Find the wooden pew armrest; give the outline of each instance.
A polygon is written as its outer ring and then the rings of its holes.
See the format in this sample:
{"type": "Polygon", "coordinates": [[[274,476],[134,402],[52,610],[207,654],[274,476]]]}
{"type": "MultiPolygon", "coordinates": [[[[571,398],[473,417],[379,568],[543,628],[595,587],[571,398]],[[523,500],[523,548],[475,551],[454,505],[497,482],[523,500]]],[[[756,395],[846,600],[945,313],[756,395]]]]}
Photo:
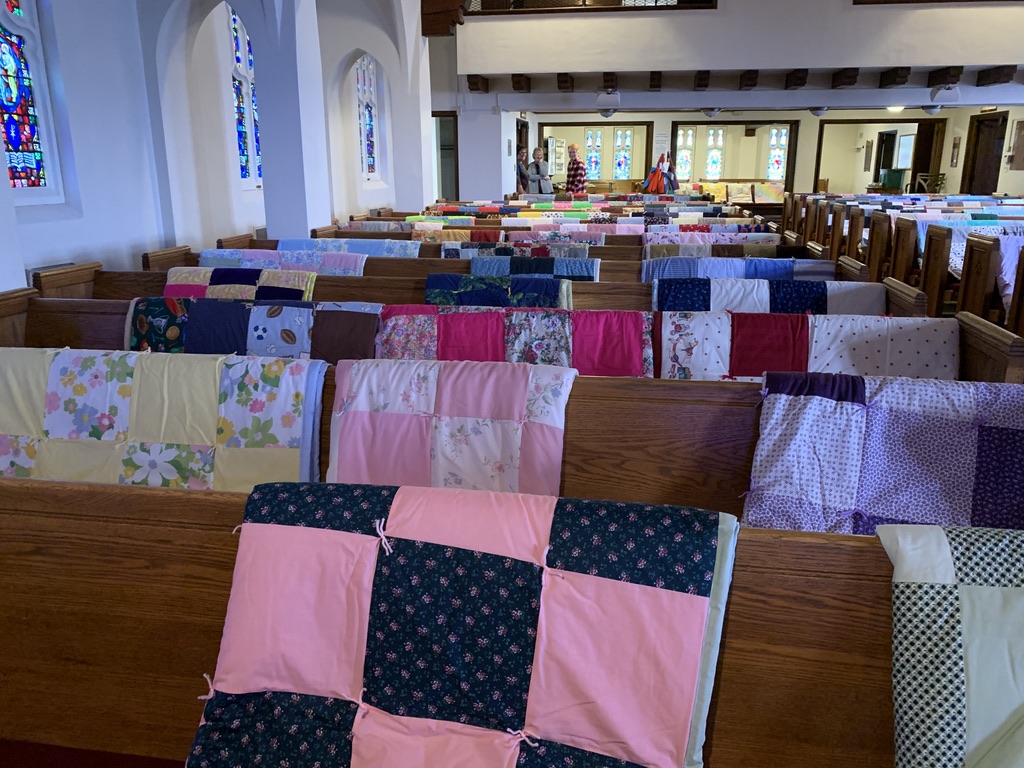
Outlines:
{"type": "Polygon", "coordinates": [[[837,262],[837,278],[841,280],[864,282],[868,282],[868,266],[847,256],[841,256],[837,262]]]}
{"type": "Polygon", "coordinates": [[[806,247],[809,255],[811,259],[830,260],[830,247],[817,243],[810,243],[806,247]]]}
{"type": "Polygon", "coordinates": [[[927,313],[927,296],[920,290],[894,278],[888,277],[883,280],[887,295],[887,306],[889,314],[898,317],[925,317],[927,313]]]}
{"type": "Polygon", "coordinates": [[[961,379],[1024,384],[1024,339],[971,313],[958,312],[955,316],[960,325],[961,379]]]}
{"type": "Polygon", "coordinates": [[[172,248],[149,252],[142,254],[143,271],[169,271],[172,267],[198,266],[198,255],[192,252],[191,246],[181,246],[183,247],[172,248]]]}
{"type": "Polygon", "coordinates": [[[93,292],[93,285],[96,273],[101,270],[103,265],[99,262],[89,262],[82,264],[77,264],[49,269],[43,269],[33,274],[33,286],[43,298],[92,298],[93,292]]]}

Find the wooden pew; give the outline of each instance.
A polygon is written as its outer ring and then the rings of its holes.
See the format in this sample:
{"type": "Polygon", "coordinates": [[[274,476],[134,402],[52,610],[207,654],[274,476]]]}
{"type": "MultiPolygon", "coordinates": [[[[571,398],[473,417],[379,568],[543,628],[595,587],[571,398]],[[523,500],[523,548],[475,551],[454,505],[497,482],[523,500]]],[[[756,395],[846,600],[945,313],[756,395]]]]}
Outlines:
{"type": "Polygon", "coordinates": [[[868,269],[868,279],[872,282],[880,282],[884,276],[884,271],[890,257],[891,243],[891,228],[889,216],[885,211],[872,211],[869,221],[869,230],[866,265],[868,269]]]}
{"type": "Polygon", "coordinates": [[[892,258],[889,276],[912,285],[912,275],[914,271],[917,251],[917,221],[908,217],[898,217],[895,223],[892,246],[892,258]]]}
{"type": "Polygon", "coordinates": [[[1011,332],[1018,335],[1024,334],[1024,247],[1018,256],[1017,269],[1015,275],[1014,291],[1012,296],[1010,308],[1005,323],[1007,329],[1011,332]]]}
{"type": "Polygon", "coordinates": [[[815,208],[814,227],[812,235],[812,242],[817,243],[827,249],[829,242],[828,236],[829,230],[829,220],[831,205],[831,200],[825,199],[816,201],[815,208]]]}
{"type": "Polygon", "coordinates": [[[931,225],[927,229],[923,249],[920,287],[927,297],[926,315],[930,317],[937,317],[942,314],[945,292],[949,277],[949,262],[952,239],[952,228],[931,225]]]}
{"type": "Polygon", "coordinates": [[[142,266],[145,271],[166,271],[173,267],[180,266],[199,266],[199,254],[192,251],[191,246],[183,246],[155,251],[142,253],[142,266]]]}
{"type": "Polygon", "coordinates": [[[865,213],[863,209],[855,205],[849,213],[849,225],[847,228],[847,235],[844,255],[856,260],[860,260],[860,252],[865,222],[865,213]]]}
{"type": "Polygon", "coordinates": [[[995,277],[998,271],[1000,258],[998,238],[988,237],[971,233],[967,237],[964,263],[957,302],[957,311],[970,312],[982,318],[989,319],[990,311],[1001,312],[1002,305],[995,290],[995,277]]]}
{"type": "Polygon", "coordinates": [[[839,256],[843,254],[846,235],[844,231],[848,218],[849,210],[846,204],[838,202],[832,206],[831,222],[828,237],[827,253],[826,257],[832,260],[838,260],[839,256]]]}

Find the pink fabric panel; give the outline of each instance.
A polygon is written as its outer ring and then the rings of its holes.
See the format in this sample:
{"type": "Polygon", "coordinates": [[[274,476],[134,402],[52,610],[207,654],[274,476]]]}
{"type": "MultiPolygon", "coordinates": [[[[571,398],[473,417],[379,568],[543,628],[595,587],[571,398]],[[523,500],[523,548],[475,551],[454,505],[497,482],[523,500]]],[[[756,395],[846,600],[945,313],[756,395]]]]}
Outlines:
{"type": "Polygon", "coordinates": [[[520,455],[519,478],[519,492],[560,496],[561,471],[564,431],[557,427],[528,420],[523,426],[520,455]]]}
{"type": "Polygon", "coordinates": [[[322,266],[326,268],[337,268],[349,270],[356,270],[361,272],[364,266],[367,256],[362,254],[335,252],[325,252],[322,258],[322,266]]]}
{"type": "Polygon", "coordinates": [[[336,414],[341,412],[349,391],[349,384],[352,368],[356,361],[338,361],[336,365],[335,382],[336,386],[335,399],[332,412],[336,414]]]}
{"type": "Polygon", "coordinates": [[[709,603],[707,598],[571,572],[548,570],[545,575],[525,729],[528,734],[656,768],[676,768],[683,765],[699,670],[702,643],[709,603]]]}
{"type": "Polygon", "coordinates": [[[572,355],[573,365],[581,375],[606,376],[643,376],[643,351],[642,346],[643,318],[640,312],[594,310],[596,311],[575,311],[572,316],[572,355]]]}
{"type": "Polygon", "coordinates": [[[512,242],[533,241],[537,239],[537,234],[533,231],[510,231],[506,233],[507,241],[512,242]]]}
{"type": "Polygon", "coordinates": [[[472,312],[445,314],[438,316],[438,344],[437,355],[439,360],[451,360],[505,362],[504,331],[504,313],[499,311],[493,312],[472,312]]]}
{"type": "Polygon", "coordinates": [[[390,305],[384,305],[381,316],[383,322],[396,316],[417,315],[435,315],[439,314],[439,310],[438,306],[421,304],[408,304],[390,305]]]}
{"type": "Polygon", "coordinates": [[[337,458],[329,473],[328,482],[398,485],[431,486],[431,463],[430,459],[432,418],[428,416],[383,412],[349,411],[334,417],[337,426],[332,432],[337,458]]]}
{"type": "Polygon", "coordinates": [[[475,362],[465,362],[441,367],[438,374],[435,413],[440,416],[455,416],[520,421],[526,418],[526,395],[531,366],[527,364],[499,364],[475,362]]]}
{"type": "Polygon", "coordinates": [[[513,768],[519,754],[518,738],[508,733],[445,721],[395,716],[365,705],[356,716],[353,728],[351,768],[513,768]]]}
{"type": "Polygon", "coordinates": [[[389,513],[386,532],[389,536],[488,553],[543,565],[544,552],[549,543],[551,526],[556,502],[556,497],[440,488],[416,488],[402,487],[396,494],[389,513]]]}
{"type": "Polygon", "coordinates": [[[164,289],[163,296],[166,298],[203,298],[207,296],[208,285],[166,283],[164,289]]]}
{"type": "Polygon", "coordinates": [[[644,232],[644,224],[620,224],[615,226],[615,234],[630,235],[642,235],[644,232]]]}
{"type": "Polygon", "coordinates": [[[239,694],[267,690],[284,691],[356,701],[360,699],[372,588],[379,538],[359,534],[284,525],[243,524],[214,685],[220,691],[239,694]]]}
{"type": "Polygon", "coordinates": [[[536,231],[558,231],[561,225],[557,223],[543,222],[538,222],[530,225],[531,230],[536,231]]]}

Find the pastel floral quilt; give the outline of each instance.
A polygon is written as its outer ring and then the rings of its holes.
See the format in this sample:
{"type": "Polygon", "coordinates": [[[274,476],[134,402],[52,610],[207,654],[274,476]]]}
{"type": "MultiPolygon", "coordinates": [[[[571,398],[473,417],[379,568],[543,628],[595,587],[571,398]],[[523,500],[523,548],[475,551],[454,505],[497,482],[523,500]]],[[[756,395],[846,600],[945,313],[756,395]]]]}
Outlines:
{"type": "Polygon", "coordinates": [[[0,473],[9,477],[93,482],[200,490],[246,491],[270,475],[284,480],[312,480],[318,478],[318,429],[326,364],[318,361],[292,361],[272,358],[168,355],[82,350],[0,349],[0,473]]]}
{"type": "Polygon", "coordinates": [[[267,484],[255,488],[247,504],[219,657],[202,721],[187,760],[187,768],[234,768],[238,766],[335,766],[339,768],[572,768],[700,768],[738,528],[733,516],[688,508],[436,488],[353,485],[267,484]],[[642,673],[623,659],[643,659],[642,673]]]}
{"type": "Polygon", "coordinates": [[[331,461],[327,481],[444,487],[546,494],[556,494],[560,485],[564,412],[577,371],[566,367],[489,362],[375,360],[338,362],[331,439],[331,461]]]}
{"type": "Polygon", "coordinates": [[[745,502],[744,523],[756,527],[872,535],[880,524],[917,524],[1019,529],[1024,527],[1024,385],[941,381],[831,374],[775,374],[766,375],[759,438],[754,457],[751,488],[745,502]]]}

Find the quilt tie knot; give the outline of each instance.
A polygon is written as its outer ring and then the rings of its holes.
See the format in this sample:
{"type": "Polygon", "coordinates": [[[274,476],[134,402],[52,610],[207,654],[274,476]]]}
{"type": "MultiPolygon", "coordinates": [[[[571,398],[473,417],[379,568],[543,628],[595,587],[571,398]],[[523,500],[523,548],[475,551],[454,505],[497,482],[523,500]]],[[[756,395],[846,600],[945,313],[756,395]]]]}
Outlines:
{"type": "Polygon", "coordinates": [[[972,429],[977,430],[987,425],[988,419],[983,416],[977,415],[971,420],[970,425],[972,429]]]}
{"type": "Polygon", "coordinates": [[[522,729],[518,730],[507,729],[508,733],[516,737],[520,742],[524,742],[530,746],[535,748],[539,746],[536,742],[531,740],[529,736],[522,729]]]}
{"type": "Polygon", "coordinates": [[[864,521],[869,521],[872,517],[861,508],[853,508],[851,509],[845,510],[838,512],[838,519],[848,519],[857,516],[861,517],[864,521]]]}
{"type": "Polygon", "coordinates": [[[862,404],[858,403],[856,404],[858,408],[862,409],[866,413],[872,409],[877,406],[877,402],[874,398],[862,404]]]}
{"type": "Polygon", "coordinates": [[[760,393],[760,398],[758,402],[758,406],[764,403],[766,399],[769,394],[768,388],[766,386],[761,388],[760,393]]]}
{"type": "Polygon", "coordinates": [[[384,530],[384,518],[382,518],[375,521],[375,528],[377,533],[381,540],[383,548],[388,556],[392,555],[393,547],[385,535],[384,530]]]}
{"type": "Polygon", "coordinates": [[[214,687],[211,676],[205,672],[203,676],[206,681],[208,685],[208,693],[197,697],[198,700],[205,701],[209,701],[214,697],[215,693],[214,687]]]}
{"type": "Polygon", "coordinates": [[[757,484],[753,484],[747,491],[741,494],[739,498],[746,498],[760,493],[764,490],[763,486],[757,484]]]}

